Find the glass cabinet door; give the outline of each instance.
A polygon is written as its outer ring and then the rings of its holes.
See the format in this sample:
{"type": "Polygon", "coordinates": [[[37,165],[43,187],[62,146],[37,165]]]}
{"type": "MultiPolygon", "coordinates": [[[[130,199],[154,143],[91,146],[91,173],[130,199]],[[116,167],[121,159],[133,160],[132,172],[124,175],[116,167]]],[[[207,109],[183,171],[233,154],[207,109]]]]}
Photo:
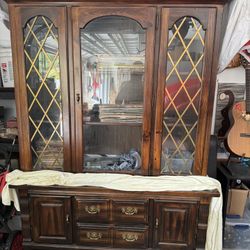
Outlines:
{"type": "Polygon", "coordinates": [[[157,148],[154,163],[158,171],[162,174],[184,175],[187,174],[201,174],[204,146],[204,140],[206,137],[206,120],[209,93],[208,84],[210,80],[211,61],[208,56],[213,53],[208,45],[208,41],[213,41],[213,21],[209,21],[209,16],[214,14],[213,10],[205,9],[185,9],[185,11],[180,9],[163,9],[162,30],[161,34],[163,38],[161,43],[159,80],[158,84],[157,105],[156,131],[161,131],[161,134],[155,133],[156,139],[155,147],[157,148]]]}
{"type": "Polygon", "coordinates": [[[147,172],[148,155],[144,155],[144,150],[148,151],[147,146],[147,142],[142,139],[148,134],[149,124],[145,119],[145,115],[150,121],[150,107],[148,102],[151,98],[152,66],[146,59],[152,52],[152,47],[148,48],[148,43],[152,43],[153,36],[149,31],[153,24],[145,23],[145,16],[153,9],[146,10],[142,17],[138,17],[134,14],[136,10],[128,10],[128,13],[132,14],[133,18],[119,10],[98,10],[93,16],[89,15],[89,20],[79,27],[81,67],[80,86],[81,93],[76,92],[76,101],[79,101],[82,109],[81,115],[83,136],[82,146],[83,145],[81,168],[85,171],[120,171],[141,173],[143,168],[147,172]],[[103,13],[99,17],[98,13],[103,13]]]}
{"type": "Polygon", "coordinates": [[[27,145],[30,145],[30,153],[32,168],[36,170],[42,169],[65,170],[69,167],[70,156],[69,149],[65,149],[69,146],[68,136],[69,130],[68,117],[67,76],[67,66],[65,62],[66,45],[65,28],[64,26],[66,21],[65,12],[65,8],[38,8],[34,9],[30,8],[25,9],[23,8],[20,15],[23,28],[23,46],[22,51],[24,62],[25,76],[21,80],[19,88],[25,89],[27,102],[24,98],[24,106],[28,105],[26,111],[24,108],[22,112],[27,112],[29,129],[26,133],[30,136],[27,145]]]}

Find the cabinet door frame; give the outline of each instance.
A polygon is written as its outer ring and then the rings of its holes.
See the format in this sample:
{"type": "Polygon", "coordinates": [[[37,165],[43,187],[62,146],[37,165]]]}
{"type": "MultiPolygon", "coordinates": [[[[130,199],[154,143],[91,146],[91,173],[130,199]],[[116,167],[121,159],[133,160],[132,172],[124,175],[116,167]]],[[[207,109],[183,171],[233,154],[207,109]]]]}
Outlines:
{"type": "MultiPolygon", "coordinates": [[[[194,200],[185,198],[186,199],[180,200],[171,199],[167,200],[155,200],[154,203],[154,238],[153,240],[154,248],[167,249],[174,249],[179,250],[184,249],[188,249],[193,250],[196,244],[196,239],[198,223],[197,219],[198,215],[199,204],[198,200],[194,200]],[[160,241],[160,236],[164,237],[164,232],[167,233],[166,229],[171,226],[169,221],[163,222],[164,212],[169,213],[168,219],[172,218],[174,222],[177,222],[180,217],[184,215],[183,227],[186,231],[185,237],[187,241],[179,242],[175,242],[170,240],[169,242],[160,241]],[[174,213],[176,213],[176,217],[174,219],[174,213]],[[166,224],[167,228],[163,228],[166,224]]],[[[174,224],[172,230],[180,230],[175,226],[179,225],[174,224]]],[[[177,231],[173,234],[178,233],[177,231]]]]}
{"type": "Polygon", "coordinates": [[[214,47],[216,37],[215,34],[216,16],[217,12],[216,8],[203,8],[194,6],[193,8],[189,7],[185,8],[163,7],[161,11],[161,31],[159,55],[158,77],[156,107],[155,124],[154,135],[153,168],[153,174],[158,176],[161,172],[162,137],[163,131],[163,118],[164,96],[165,80],[167,75],[166,70],[167,61],[166,48],[168,48],[168,32],[175,22],[179,20],[183,17],[193,17],[201,23],[206,32],[205,39],[204,54],[202,74],[201,99],[200,97],[199,113],[195,145],[195,154],[193,166],[193,174],[200,175],[206,175],[207,168],[208,148],[210,134],[211,124],[210,125],[212,114],[210,113],[213,99],[211,96],[215,88],[215,81],[212,77],[214,69],[212,56],[215,50],[214,47]]]}
{"type": "MultiPolygon", "coordinates": [[[[71,196],[53,196],[35,195],[31,195],[30,198],[31,211],[30,209],[31,217],[31,227],[32,225],[31,232],[33,241],[37,242],[46,243],[72,243],[72,226],[73,224],[71,206],[71,196]],[[41,235],[41,227],[40,223],[43,223],[40,212],[39,207],[44,204],[50,208],[54,206],[56,208],[63,205],[63,214],[57,214],[58,216],[54,223],[57,223],[60,215],[62,215],[62,221],[64,221],[64,229],[65,234],[63,235],[57,236],[41,235]]],[[[50,222],[53,223],[53,221],[50,222]]]]}
{"type": "Polygon", "coordinates": [[[83,129],[82,98],[81,73],[80,40],[79,42],[80,34],[80,29],[85,27],[87,23],[96,18],[106,16],[124,16],[136,20],[146,31],[146,48],[144,84],[144,110],[142,142],[141,151],[142,149],[142,164],[141,173],[146,176],[149,172],[150,156],[151,120],[152,106],[153,69],[155,29],[156,9],[152,7],[78,7],[72,7],[72,11],[73,43],[74,76],[75,88],[75,93],[73,102],[75,107],[75,150],[76,172],[83,172],[84,136],[83,129]]]}
{"type": "Polygon", "coordinates": [[[67,48],[67,22],[66,7],[60,7],[52,6],[48,7],[44,6],[35,6],[23,5],[14,6],[10,5],[11,30],[12,42],[13,59],[15,86],[16,107],[18,119],[19,142],[20,162],[21,169],[25,171],[32,170],[32,158],[30,136],[29,119],[26,82],[25,63],[24,53],[23,30],[26,23],[32,18],[40,15],[50,19],[58,30],[58,46],[60,62],[60,77],[62,101],[63,131],[63,145],[64,165],[63,167],[64,171],[70,171],[71,166],[71,153],[70,149],[71,145],[70,138],[69,104],[68,92],[68,85],[67,48]]]}

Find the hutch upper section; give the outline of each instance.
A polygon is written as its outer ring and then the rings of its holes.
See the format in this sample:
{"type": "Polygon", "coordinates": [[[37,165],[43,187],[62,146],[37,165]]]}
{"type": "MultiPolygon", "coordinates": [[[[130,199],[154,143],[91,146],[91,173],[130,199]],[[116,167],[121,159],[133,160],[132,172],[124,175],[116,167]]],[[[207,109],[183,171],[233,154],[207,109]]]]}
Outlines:
{"type": "Polygon", "coordinates": [[[169,174],[197,174],[206,175],[214,90],[223,19],[223,8],[227,1],[211,0],[196,1],[192,0],[158,1],[66,1],[9,1],[15,76],[15,92],[17,103],[21,164],[22,170],[52,169],[76,172],[118,172],[148,175],[169,174]]]}

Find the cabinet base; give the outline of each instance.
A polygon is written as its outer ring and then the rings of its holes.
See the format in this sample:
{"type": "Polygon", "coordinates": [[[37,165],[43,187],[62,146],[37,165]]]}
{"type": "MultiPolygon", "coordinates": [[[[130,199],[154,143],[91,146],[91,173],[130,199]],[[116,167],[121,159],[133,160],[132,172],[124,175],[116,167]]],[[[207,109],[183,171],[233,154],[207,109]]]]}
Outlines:
{"type": "MultiPolygon", "coordinates": [[[[72,245],[47,244],[43,244],[31,242],[24,242],[23,245],[24,250],[45,250],[52,249],[71,250],[75,249],[80,250],[110,250],[110,247],[99,247],[81,246],[72,244],[72,245]]],[[[159,248],[144,248],[147,250],[159,250],[159,248]]],[[[116,250],[121,250],[126,249],[128,248],[113,248],[116,250]]],[[[137,248],[132,248],[135,250],[141,250],[141,248],[135,249],[137,248]]]]}

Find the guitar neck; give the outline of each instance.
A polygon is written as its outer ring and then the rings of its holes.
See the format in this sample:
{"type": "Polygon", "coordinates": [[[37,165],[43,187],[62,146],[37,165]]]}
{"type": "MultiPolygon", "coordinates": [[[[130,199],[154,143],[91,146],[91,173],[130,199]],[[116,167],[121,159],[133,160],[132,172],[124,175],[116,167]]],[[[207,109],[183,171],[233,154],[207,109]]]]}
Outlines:
{"type": "Polygon", "coordinates": [[[246,113],[249,114],[250,114],[250,63],[247,63],[246,67],[245,65],[246,82],[246,113]]]}

